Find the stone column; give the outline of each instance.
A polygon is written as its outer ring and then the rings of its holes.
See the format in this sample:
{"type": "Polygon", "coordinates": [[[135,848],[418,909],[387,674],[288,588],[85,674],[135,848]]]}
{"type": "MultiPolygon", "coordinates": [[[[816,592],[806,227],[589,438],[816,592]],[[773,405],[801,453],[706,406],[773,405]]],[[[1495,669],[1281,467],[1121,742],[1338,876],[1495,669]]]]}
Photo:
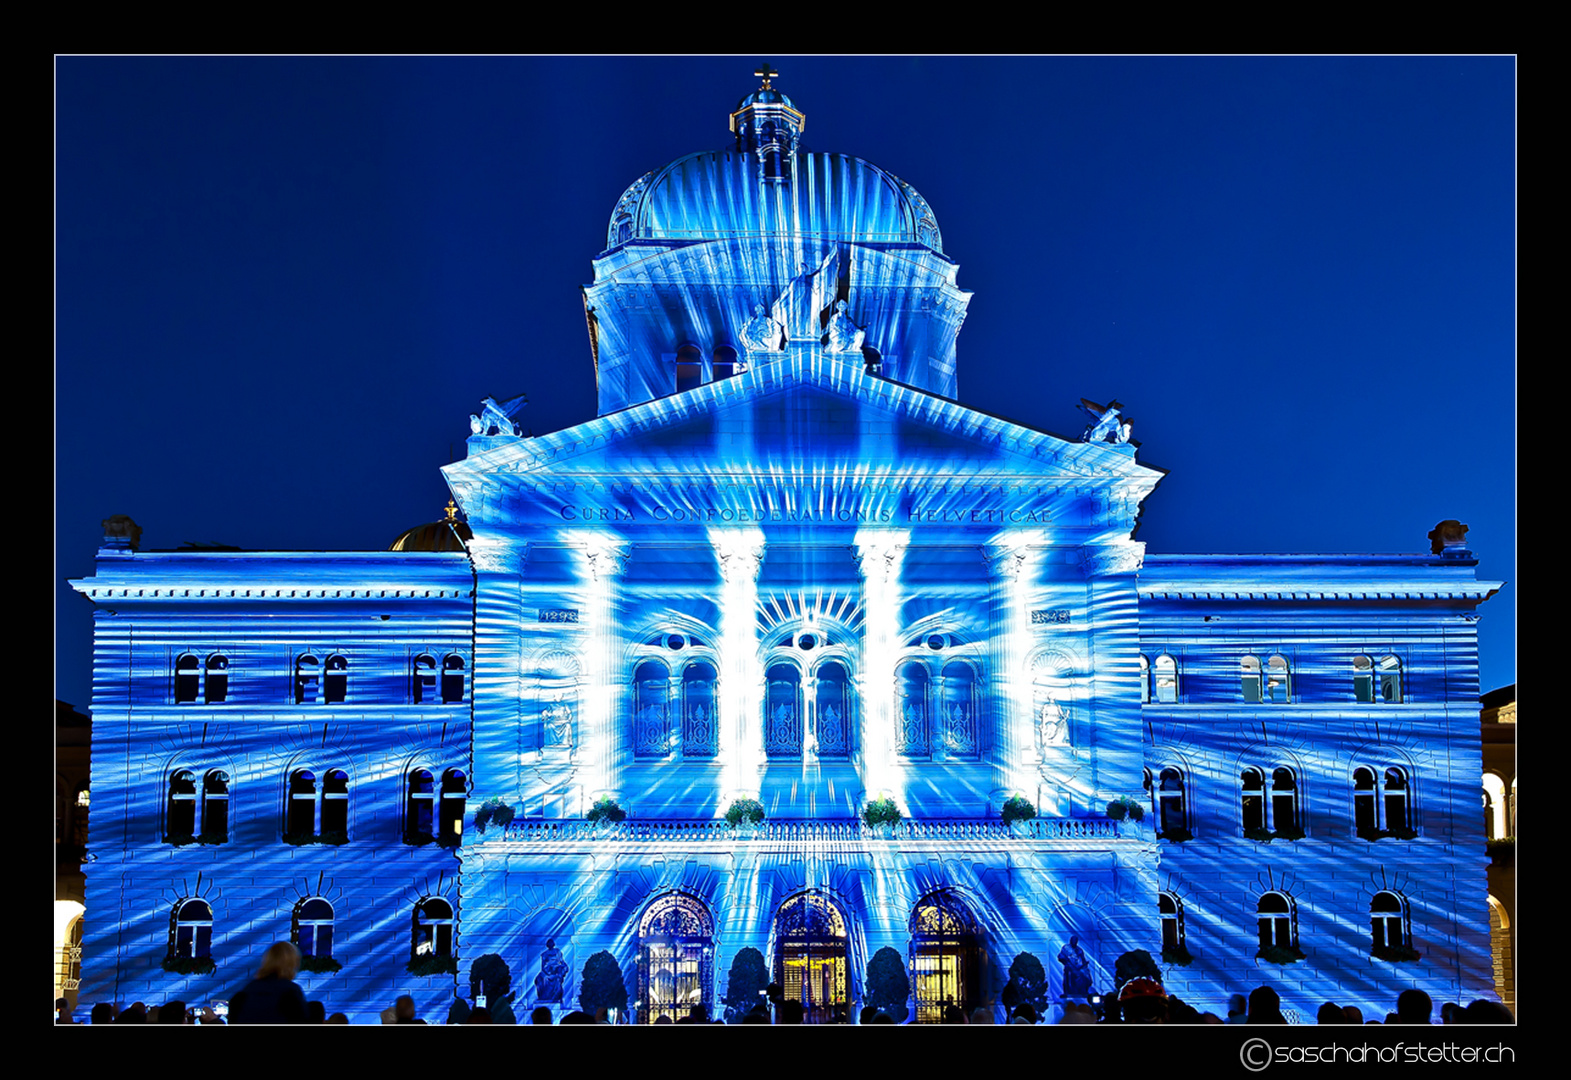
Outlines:
{"type": "Polygon", "coordinates": [[[667,743],[674,760],[680,760],[683,752],[683,723],[685,704],[682,692],[683,688],[683,680],[679,667],[669,674],[667,685],[666,708],[668,739],[667,743]]]}
{"type": "Polygon", "coordinates": [[[472,774],[476,785],[510,800],[518,809],[526,805],[526,783],[521,763],[539,750],[535,727],[525,715],[525,694],[521,685],[523,635],[519,629],[526,621],[522,582],[528,554],[527,544],[483,533],[474,536],[467,546],[476,574],[473,698],[472,774]]]}
{"type": "Polygon", "coordinates": [[[1143,561],[1144,543],[1122,540],[1082,547],[1081,564],[1087,583],[1088,619],[1090,626],[1088,663],[1092,679],[1086,707],[1091,730],[1095,732],[1095,744],[1090,747],[1092,769],[1086,793],[1093,808],[1117,796],[1141,793],[1144,746],[1139,689],[1139,614],[1137,575],[1143,561]]]}
{"type": "Polygon", "coordinates": [[[864,788],[872,798],[887,790],[904,804],[896,753],[894,694],[895,659],[899,649],[899,623],[901,566],[909,535],[902,531],[879,532],[870,530],[859,535],[851,549],[863,578],[863,606],[865,614],[861,671],[857,673],[860,729],[856,739],[863,752],[860,773],[864,788]]]}
{"type": "Polygon", "coordinates": [[[618,723],[624,691],[633,673],[618,670],[620,631],[620,591],[616,581],[624,574],[630,554],[629,545],[609,540],[592,542],[583,550],[589,579],[585,587],[587,634],[583,659],[584,694],[581,703],[579,746],[580,777],[586,795],[590,802],[606,792],[620,799],[621,759],[630,753],[630,742],[618,723]]]}
{"type": "Polygon", "coordinates": [[[763,532],[755,528],[711,529],[710,538],[722,578],[721,621],[716,696],[721,772],[720,803],[727,806],[733,797],[759,797],[764,759],[762,720],[763,677],[758,657],[757,624],[757,581],[765,551],[763,532]]]}
{"type": "Polygon", "coordinates": [[[1020,668],[1029,633],[1028,591],[1033,583],[1036,559],[1027,545],[1006,536],[981,548],[986,565],[989,594],[991,650],[985,697],[989,711],[987,760],[992,767],[994,811],[1013,792],[1032,793],[1035,785],[1030,776],[1028,759],[1033,743],[1030,692],[1020,668]]]}

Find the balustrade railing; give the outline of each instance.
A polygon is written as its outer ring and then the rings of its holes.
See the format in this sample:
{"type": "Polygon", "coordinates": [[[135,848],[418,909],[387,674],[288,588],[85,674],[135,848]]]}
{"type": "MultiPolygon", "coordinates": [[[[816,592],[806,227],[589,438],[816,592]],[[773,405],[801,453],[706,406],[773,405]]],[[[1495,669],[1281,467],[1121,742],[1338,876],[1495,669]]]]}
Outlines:
{"type": "MultiPolygon", "coordinates": [[[[858,819],[777,821],[738,830],[722,820],[626,820],[613,824],[580,819],[516,820],[478,836],[472,833],[465,837],[467,845],[494,840],[530,843],[599,841],[689,844],[694,843],[731,843],[743,839],[790,843],[809,842],[860,842],[884,838],[889,834],[858,819]]],[[[1116,821],[1104,819],[1038,818],[1010,826],[996,819],[902,820],[894,834],[902,838],[925,840],[1007,842],[1084,840],[1107,841],[1130,833],[1116,821]]]]}

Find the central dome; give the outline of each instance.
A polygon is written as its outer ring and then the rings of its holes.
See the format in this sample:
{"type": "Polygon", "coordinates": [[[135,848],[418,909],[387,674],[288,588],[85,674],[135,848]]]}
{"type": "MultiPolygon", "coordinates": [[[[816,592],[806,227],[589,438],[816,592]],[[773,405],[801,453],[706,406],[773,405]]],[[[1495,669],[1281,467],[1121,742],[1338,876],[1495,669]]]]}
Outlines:
{"type": "Polygon", "coordinates": [[[607,238],[608,249],[633,240],[694,241],[749,235],[793,235],[882,244],[918,244],[942,254],[941,236],[934,215],[921,195],[910,185],[870,162],[847,155],[800,151],[782,156],[782,178],[762,177],[757,153],[726,150],[690,154],[640,179],[627,190],[612,215],[607,238]]]}
{"type": "Polygon", "coordinates": [[[956,285],[957,264],[945,254],[934,212],[913,186],[858,156],[809,151],[800,144],[807,118],[787,96],[769,84],[766,64],[764,85],[741,98],[730,117],[733,146],[683,156],[641,177],[623,193],[611,215],[605,247],[594,260],[594,282],[583,293],[601,415],[794,357],[812,356],[830,363],[865,365],[865,370],[943,397],[956,396],[955,341],[971,295],[956,285]]]}
{"type": "Polygon", "coordinates": [[[806,117],[785,94],[771,86],[766,64],[763,85],[741,98],[729,119],[736,143],[732,149],[692,153],[640,178],[625,191],[610,218],[606,251],[636,240],[685,242],[755,236],[825,239],[874,244],[916,244],[942,254],[941,236],[931,208],[912,186],[866,160],[848,155],[807,152],[799,144],[806,117]]]}

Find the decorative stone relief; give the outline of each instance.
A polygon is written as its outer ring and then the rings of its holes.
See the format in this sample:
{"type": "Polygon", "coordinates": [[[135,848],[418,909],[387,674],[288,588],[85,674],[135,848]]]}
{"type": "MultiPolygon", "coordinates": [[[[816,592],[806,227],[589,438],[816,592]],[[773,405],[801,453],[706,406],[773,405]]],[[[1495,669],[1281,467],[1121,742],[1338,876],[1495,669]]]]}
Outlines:
{"type": "Polygon", "coordinates": [[[1082,569],[1087,577],[1091,577],[1135,573],[1142,567],[1146,544],[1136,541],[1119,541],[1111,543],[1084,547],[1080,553],[1082,569]]]}
{"type": "Polygon", "coordinates": [[[612,544],[604,544],[587,548],[585,552],[592,577],[597,581],[604,578],[620,576],[625,573],[631,550],[626,545],[612,544]]]}
{"type": "Polygon", "coordinates": [[[848,547],[864,578],[884,583],[893,580],[901,553],[906,545],[903,541],[889,540],[872,540],[848,547]]]}
{"type": "Polygon", "coordinates": [[[515,545],[502,541],[475,537],[468,543],[468,552],[478,572],[521,575],[526,561],[527,545],[515,545]]]}

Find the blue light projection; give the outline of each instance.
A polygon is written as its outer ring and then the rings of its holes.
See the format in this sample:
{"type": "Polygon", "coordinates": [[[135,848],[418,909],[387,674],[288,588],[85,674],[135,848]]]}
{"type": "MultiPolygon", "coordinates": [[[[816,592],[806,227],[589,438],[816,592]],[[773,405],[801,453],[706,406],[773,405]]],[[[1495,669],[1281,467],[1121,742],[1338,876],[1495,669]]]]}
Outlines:
{"type": "Polygon", "coordinates": [[[442,470],[472,533],[464,551],[369,554],[141,553],[127,525],[110,521],[96,576],[73,584],[98,606],[90,927],[83,999],[222,996],[273,939],[299,931],[298,904],[320,898],[304,926],[342,969],[307,977],[335,1007],[367,1020],[405,991],[440,1015],[482,954],[500,955],[525,1007],[569,1008],[587,958],[607,949],[621,966],[639,1020],[717,1000],[733,957],[755,947],[821,1018],[861,1000],[867,959],[886,946],[913,959],[913,997],[929,1017],[943,999],[993,1006],[1017,952],[1053,958],[1076,936],[1097,989],[1108,990],[1117,955],[1180,935],[1192,963],[1167,965],[1170,987],[1205,1002],[1276,976],[1256,954],[1282,936],[1301,952],[1287,996],[1302,1012],[1327,996],[1381,1012],[1406,984],[1445,1000],[1489,993],[1488,932],[1476,791],[1451,791],[1452,777],[1479,776],[1475,607],[1499,586],[1477,581],[1464,530],[1432,554],[1401,556],[1148,556],[1134,536],[1142,504],[1162,478],[1126,439],[1066,440],[955,402],[955,339],[967,305],[929,207],[911,187],[860,159],[797,150],[803,115],[767,81],[734,112],[735,148],[688,156],[637,181],[617,204],[587,299],[602,415],[538,438],[477,414],[467,456],[442,470]],[[1369,953],[1374,895],[1397,896],[1421,961],[1400,968],[1369,953]],[[166,970],[183,931],[168,920],[193,898],[209,905],[212,972],[166,970]],[[1239,779],[1248,768],[1292,771],[1294,805],[1271,803],[1276,835],[1263,840],[1239,779]],[[227,838],[168,835],[168,818],[198,821],[196,777],[226,774],[227,838]],[[1403,777],[1375,840],[1359,837],[1358,770],[1403,777]],[[1360,692],[1356,657],[1398,659],[1401,693],[1360,692]],[[964,940],[912,943],[938,909],[964,913],[964,940]],[[335,659],[333,693],[300,690],[304,657],[335,659]],[[197,658],[224,658],[223,701],[197,692],[197,658]],[[456,657],[469,693],[435,692],[436,657],[456,657]],[[861,821],[867,802],[886,797],[904,817],[895,831],[861,821]],[[1029,800],[1039,816],[1007,827],[998,813],[1012,795],[1029,800]],[[725,821],[740,798],[763,804],[763,825],[725,821]],[[607,799],[628,813],[620,824],[588,818],[607,799]]]}

